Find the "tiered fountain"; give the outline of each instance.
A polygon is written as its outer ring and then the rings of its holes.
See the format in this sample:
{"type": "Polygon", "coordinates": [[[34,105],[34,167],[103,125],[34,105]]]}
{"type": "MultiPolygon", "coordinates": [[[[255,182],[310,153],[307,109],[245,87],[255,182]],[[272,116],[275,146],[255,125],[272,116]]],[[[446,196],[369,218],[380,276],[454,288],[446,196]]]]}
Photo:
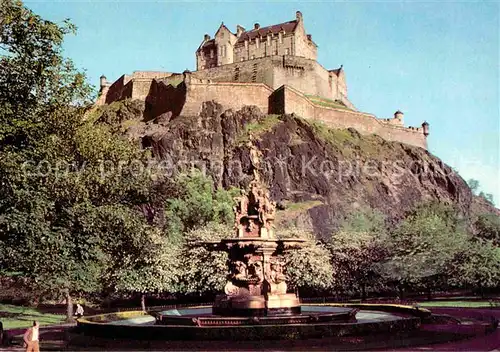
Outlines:
{"type": "Polygon", "coordinates": [[[167,325],[180,323],[206,326],[226,324],[231,325],[278,324],[290,324],[333,321],[348,321],[354,318],[357,309],[336,309],[333,313],[330,309],[325,312],[301,312],[300,302],[295,293],[287,293],[284,253],[289,250],[299,249],[304,243],[305,239],[279,239],[275,238],[274,223],[276,208],[275,202],[270,201],[269,192],[256,180],[251,183],[249,193],[239,198],[235,209],[235,237],[222,240],[218,242],[205,242],[195,244],[214,250],[228,252],[229,277],[224,289],[224,294],[218,295],[209,316],[175,315],[161,313],[157,315],[157,323],[167,325]]]}

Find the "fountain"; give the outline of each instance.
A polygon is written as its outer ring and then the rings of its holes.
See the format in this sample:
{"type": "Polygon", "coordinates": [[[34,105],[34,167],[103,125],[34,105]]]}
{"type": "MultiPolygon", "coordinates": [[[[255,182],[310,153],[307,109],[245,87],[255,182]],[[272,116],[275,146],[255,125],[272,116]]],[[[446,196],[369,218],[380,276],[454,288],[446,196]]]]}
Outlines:
{"type": "Polygon", "coordinates": [[[295,293],[288,293],[285,273],[286,269],[284,255],[286,251],[298,249],[303,246],[305,239],[276,239],[274,228],[276,204],[270,200],[269,193],[257,180],[251,181],[249,193],[237,199],[237,204],[234,209],[235,215],[234,237],[215,242],[200,242],[193,244],[217,251],[224,251],[228,253],[228,280],[224,288],[224,294],[217,295],[210,316],[205,315],[196,317],[158,313],[157,324],[169,325],[182,323],[202,326],[227,324],[231,325],[278,324],[292,324],[322,321],[349,321],[354,319],[357,309],[337,309],[333,311],[302,313],[299,299],[295,293]]]}
{"type": "Polygon", "coordinates": [[[283,255],[286,250],[300,248],[304,239],[291,239],[277,240],[274,233],[275,203],[270,201],[268,192],[255,181],[251,183],[249,195],[244,195],[238,199],[238,203],[235,209],[235,227],[236,237],[213,243],[204,243],[214,249],[228,252],[229,274],[228,281],[224,289],[225,294],[217,296],[212,313],[225,316],[268,316],[286,314],[300,314],[300,301],[294,293],[287,293],[286,277],[283,273],[285,264],[283,255]]]}

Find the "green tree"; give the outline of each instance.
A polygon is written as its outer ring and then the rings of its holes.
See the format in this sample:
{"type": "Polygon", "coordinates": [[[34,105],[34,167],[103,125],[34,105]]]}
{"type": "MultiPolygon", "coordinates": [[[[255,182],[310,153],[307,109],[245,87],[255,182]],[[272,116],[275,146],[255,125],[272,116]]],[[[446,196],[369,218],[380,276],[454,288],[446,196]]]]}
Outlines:
{"type": "Polygon", "coordinates": [[[227,191],[222,189],[214,191],[212,178],[207,177],[200,171],[196,169],[192,169],[189,173],[180,173],[175,179],[170,189],[170,196],[165,202],[166,231],[173,237],[181,238],[182,234],[207,225],[212,222],[224,224],[232,224],[234,220],[233,206],[234,202],[233,198],[240,193],[239,189],[234,188],[227,191]]]}
{"type": "Polygon", "coordinates": [[[479,181],[475,179],[469,179],[467,182],[468,185],[472,192],[472,193],[477,194],[477,191],[478,193],[480,187],[479,185],[479,181]]]}
{"type": "Polygon", "coordinates": [[[234,230],[227,224],[223,224],[212,222],[205,226],[197,228],[186,233],[181,256],[179,286],[178,288],[179,292],[191,294],[196,293],[201,294],[208,293],[221,292],[227,281],[228,270],[227,263],[228,257],[226,252],[213,251],[200,243],[205,242],[219,242],[221,239],[234,237],[234,230]]]}
{"type": "Polygon", "coordinates": [[[201,171],[194,169],[190,173],[179,174],[175,179],[171,188],[170,196],[165,202],[166,231],[175,243],[181,247],[179,276],[177,282],[177,291],[185,293],[209,293],[218,292],[222,290],[226,281],[227,269],[227,253],[209,251],[203,246],[194,244],[209,241],[218,241],[223,238],[235,237],[232,227],[234,223],[234,199],[241,191],[235,188],[229,190],[219,189],[214,191],[213,182],[210,178],[203,175],[201,171]]]}
{"type": "Polygon", "coordinates": [[[335,286],[338,290],[345,291],[360,291],[362,299],[366,299],[367,291],[367,287],[376,288],[381,285],[382,281],[377,269],[377,264],[387,257],[387,249],[385,243],[386,236],[385,219],[383,214],[370,209],[362,209],[348,215],[341,225],[338,231],[332,235],[329,246],[329,248],[332,253],[332,259],[335,276],[335,286]]]}
{"type": "Polygon", "coordinates": [[[474,234],[478,237],[485,240],[491,240],[494,245],[500,246],[500,218],[498,215],[489,213],[479,215],[474,223],[474,234]]]}
{"type": "Polygon", "coordinates": [[[494,199],[492,194],[490,193],[486,193],[482,191],[480,191],[480,184],[478,180],[472,179],[468,179],[467,183],[473,194],[474,194],[482,198],[492,205],[494,204],[494,199]]]}
{"type": "Polygon", "coordinates": [[[447,269],[456,256],[464,250],[468,240],[468,236],[466,232],[463,219],[457,216],[458,212],[452,207],[436,203],[430,203],[416,207],[399,225],[395,230],[391,232],[388,241],[388,247],[390,251],[390,259],[382,264],[382,273],[390,280],[397,283],[402,296],[404,286],[413,286],[424,285],[430,293],[434,286],[449,279],[450,275],[447,269]]]}
{"type": "Polygon", "coordinates": [[[316,240],[314,234],[303,229],[295,227],[291,227],[280,231],[276,234],[279,239],[294,238],[299,238],[307,240],[302,248],[289,250],[284,255],[286,265],[285,268],[285,273],[287,277],[287,283],[290,288],[294,288],[298,291],[301,289],[310,289],[322,291],[332,288],[333,274],[330,252],[326,245],[316,240]]]}
{"type": "Polygon", "coordinates": [[[75,32],[75,27],[66,20],[62,26],[43,19],[24,6],[21,1],[4,0],[0,9],[0,47],[2,51],[0,59],[0,145],[3,150],[11,150],[15,148],[25,149],[30,146],[36,146],[44,136],[72,121],[73,111],[66,109],[70,105],[75,109],[86,105],[89,99],[90,87],[84,83],[86,76],[74,69],[72,62],[61,55],[63,38],[66,34],[75,32]]]}
{"type": "Polygon", "coordinates": [[[483,198],[484,199],[489,203],[493,205],[494,203],[494,198],[492,194],[490,193],[486,193],[482,191],[481,191],[478,196],[483,198]]]}
{"type": "Polygon", "coordinates": [[[500,286],[500,248],[492,243],[492,241],[484,240],[471,240],[468,244],[467,249],[462,252],[450,266],[450,270],[453,274],[453,283],[461,285],[466,285],[479,288],[482,296],[484,288],[494,288],[500,286]]]}
{"type": "Polygon", "coordinates": [[[131,257],[130,262],[141,260],[149,237],[140,235],[146,233],[145,222],[136,209],[149,201],[152,181],[147,173],[137,172],[130,165],[145,164],[148,156],[132,143],[114,134],[112,128],[91,119],[85,114],[90,98],[91,89],[85,82],[85,76],[74,68],[71,62],[61,55],[64,35],[74,31],[74,27],[66,21],[62,26],[43,19],[28,9],[19,1],[6,0],[0,9],[0,130],[0,255],[0,266],[6,271],[23,276],[27,282],[41,292],[64,293],[68,304],[68,319],[72,314],[72,294],[97,291],[118,281],[107,280],[116,270],[116,254],[131,257]],[[138,242],[132,247],[115,245],[133,240],[138,242]]]}

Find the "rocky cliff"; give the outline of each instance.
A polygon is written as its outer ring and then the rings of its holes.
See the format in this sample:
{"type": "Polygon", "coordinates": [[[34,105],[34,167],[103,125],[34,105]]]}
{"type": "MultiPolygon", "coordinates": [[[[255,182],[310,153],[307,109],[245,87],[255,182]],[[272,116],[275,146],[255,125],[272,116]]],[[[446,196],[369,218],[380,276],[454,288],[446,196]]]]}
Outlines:
{"type": "Polygon", "coordinates": [[[192,165],[206,171],[213,179],[216,187],[246,187],[256,175],[269,185],[272,197],[278,202],[280,222],[299,222],[301,226],[311,227],[320,236],[328,236],[347,212],[357,208],[369,207],[377,209],[386,214],[391,221],[396,222],[415,204],[430,200],[456,204],[459,210],[467,215],[472,209],[473,199],[470,189],[461,177],[439,159],[423,149],[395,142],[388,142],[377,136],[362,136],[355,130],[332,130],[321,124],[291,115],[264,115],[255,107],[246,107],[239,111],[226,110],[216,102],[206,102],[199,116],[181,116],[173,119],[167,114],[147,123],[140,120],[145,108],[138,102],[124,102],[119,105],[104,107],[101,113],[101,120],[118,119],[132,138],[137,138],[145,148],[150,148],[155,156],[162,159],[167,167],[168,172],[184,170],[192,165]]]}

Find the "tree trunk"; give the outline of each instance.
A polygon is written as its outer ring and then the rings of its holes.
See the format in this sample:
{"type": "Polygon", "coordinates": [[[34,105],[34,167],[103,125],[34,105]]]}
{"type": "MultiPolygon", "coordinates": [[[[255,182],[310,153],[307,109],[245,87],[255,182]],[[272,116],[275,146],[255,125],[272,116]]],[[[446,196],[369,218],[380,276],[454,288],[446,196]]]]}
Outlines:
{"type": "Polygon", "coordinates": [[[398,285],[399,295],[399,299],[402,301],[404,298],[404,292],[403,285],[401,284],[398,285]]]}
{"type": "Polygon", "coordinates": [[[144,312],[146,311],[145,295],[144,293],[142,294],[141,295],[141,307],[144,312]]]}
{"type": "Polygon", "coordinates": [[[65,292],[66,296],[67,314],[66,320],[69,321],[67,322],[73,321],[73,305],[72,300],[69,289],[68,288],[65,292]]]}
{"type": "Polygon", "coordinates": [[[430,285],[427,288],[427,300],[430,301],[432,300],[432,289],[430,285]]]}
{"type": "Polygon", "coordinates": [[[484,288],[482,284],[481,285],[481,281],[479,284],[480,296],[482,298],[484,298],[484,288]]]}
{"type": "Polygon", "coordinates": [[[363,282],[361,286],[362,292],[362,301],[366,301],[367,297],[366,290],[366,284],[364,283],[363,282]]]}

